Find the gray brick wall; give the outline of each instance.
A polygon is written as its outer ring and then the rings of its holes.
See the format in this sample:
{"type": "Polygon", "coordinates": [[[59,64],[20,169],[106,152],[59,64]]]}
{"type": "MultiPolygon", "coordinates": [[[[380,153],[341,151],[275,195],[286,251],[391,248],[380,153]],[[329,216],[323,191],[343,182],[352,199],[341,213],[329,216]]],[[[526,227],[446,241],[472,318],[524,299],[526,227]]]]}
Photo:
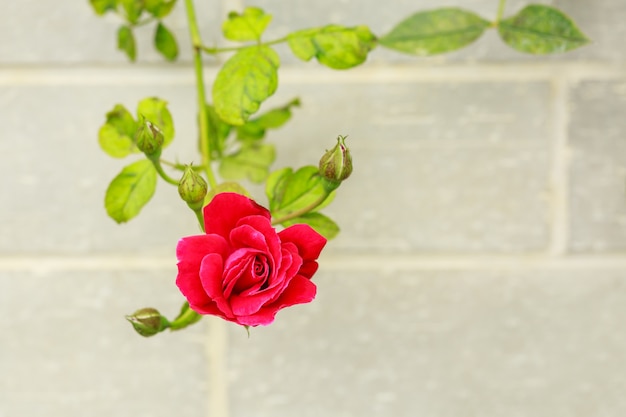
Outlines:
{"type": "MultiPolygon", "coordinates": [[[[183,300],[175,286],[175,244],[180,236],[198,233],[174,189],[161,183],[153,201],[136,220],[119,227],[107,217],[103,207],[103,190],[124,163],[104,156],[97,146],[97,132],[106,111],[119,102],[132,108],[144,96],[157,95],[170,102],[178,137],[167,152],[173,159],[190,160],[195,148],[195,96],[183,5],[168,19],[182,43],[182,60],[173,65],[163,63],[149,47],[150,30],[140,32],[139,63],[131,66],[115,49],[116,19],[95,17],[86,1],[54,3],[28,0],[6,3],[0,18],[0,192],[0,417],[29,416],[351,417],[356,416],[623,416],[626,412],[626,331],[622,325],[626,306],[626,57],[623,41],[626,6],[621,0],[545,0],[571,14],[594,43],[570,54],[547,58],[528,57],[506,49],[492,32],[466,50],[441,57],[412,59],[376,49],[366,65],[344,73],[284,57],[279,90],[267,105],[282,103],[298,95],[302,101],[289,125],[269,136],[280,152],[276,166],[313,164],[338,134],[348,134],[356,170],[327,212],[341,224],[342,234],[327,246],[316,280],[319,292],[317,301],[281,312],[273,326],[253,330],[250,339],[240,327],[209,318],[193,328],[148,339],[136,337],[122,316],[143,305],[154,305],[172,317],[183,300]]],[[[325,1],[255,2],[197,1],[206,43],[218,41],[220,18],[229,8],[254,3],[276,15],[270,36],[282,36],[290,30],[327,23],[368,24],[380,35],[409,12],[446,5],[461,6],[493,17],[497,1],[325,1]]],[[[526,3],[510,0],[506,13],[512,13],[526,3]]],[[[216,68],[207,60],[209,80],[216,68]]]]}

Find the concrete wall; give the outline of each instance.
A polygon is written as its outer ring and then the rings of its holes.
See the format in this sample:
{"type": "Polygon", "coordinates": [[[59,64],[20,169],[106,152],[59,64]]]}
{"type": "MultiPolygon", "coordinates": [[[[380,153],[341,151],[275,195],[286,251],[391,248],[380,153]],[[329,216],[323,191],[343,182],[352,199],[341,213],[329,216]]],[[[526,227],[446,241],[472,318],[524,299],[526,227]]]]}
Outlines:
{"type": "MultiPolygon", "coordinates": [[[[136,336],[122,316],[149,304],[173,317],[183,300],[176,288],[174,248],[179,237],[197,233],[195,220],[175,197],[177,191],[161,182],[154,200],[137,219],[120,227],[107,217],[103,207],[104,189],[125,162],[107,158],[97,146],[97,132],[106,112],[118,101],[132,109],[141,98],[156,95],[170,101],[178,136],[166,155],[185,161],[195,157],[195,98],[183,3],[167,21],[181,36],[182,62],[164,64],[149,47],[150,29],[140,33],[139,63],[131,66],[115,48],[116,18],[97,19],[86,2],[5,1],[0,16],[0,400],[0,416],[301,417],[408,416],[623,416],[626,412],[626,113],[626,3],[619,0],[545,0],[569,13],[594,42],[581,50],[554,58],[533,58],[506,49],[492,30],[476,44],[455,54],[419,60],[376,49],[363,67],[343,73],[289,59],[284,47],[280,89],[269,105],[300,97],[303,104],[287,127],[270,136],[281,152],[276,166],[314,163],[338,134],[348,134],[356,170],[327,212],[340,223],[344,232],[327,246],[316,279],[319,291],[316,302],[283,311],[271,327],[254,329],[249,339],[242,328],[210,318],[188,330],[147,339],[136,336]]],[[[379,36],[412,11],[453,4],[493,17],[496,0],[447,1],[212,1],[197,1],[207,45],[219,39],[219,17],[242,3],[260,5],[275,15],[270,36],[283,36],[288,30],[329,23],[369,24],[379,36]]],[[[510,0],[507,15],[526,3],[510,0]]],[[[208,60],[207,75],[213,77],[216,67],[208,60]]]]}

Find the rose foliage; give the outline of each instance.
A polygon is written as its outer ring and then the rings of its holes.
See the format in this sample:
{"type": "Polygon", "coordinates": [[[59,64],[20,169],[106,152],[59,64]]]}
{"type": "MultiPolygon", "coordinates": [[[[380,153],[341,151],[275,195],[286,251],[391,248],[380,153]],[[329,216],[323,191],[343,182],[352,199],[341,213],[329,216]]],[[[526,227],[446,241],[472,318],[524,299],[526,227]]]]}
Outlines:
{"type": "Polygon", "coordinates": [[[176,284],[187,299],[191,308],[200,314],[215,315],[239,324],[248,326],[267,325],[272,323],[277,312],[283,308],[312,301],[316,294],[316,287],[311,278],[318,268],[317,259],[327,240],[306,224],[297,224],[277,232],[272,225],[269,211],[248,198],[237,193],[222,193],[215,196],[204,209],[205,234],[182,238],[177,245],[178,273],[176,284]]]}
{"type": "MultiPolygon", "coordinates": [[[[118,223],[124,223],[136,217],[153,197],[159,178],[177,187],[180,196],[203,226],[206,234],[182,238],[177,245],[178,270],[177,285],[187,300],[174,320],[170,321],[151,306],[126,317],[138,333],[144,336],[152,336],[167,329],[178,330],[197,322],[203,315],[215,315],[244,326],[269,325],[281,308],[313,301],[317,287],[310,280],[318,268],[317,259],[326,242],[339,232],[339,225],[319,211],[332,201],[340,184],[349,177],[353,169],[351,156],[345,144],[345,136],[339,136],[337,145],[325,153],[318,166],[271,168],[277,156],[275,146],[265,141],[270,131],[285,125],[300,102],[299,97],[280,107],[258,112],[278,88],[281,58],[275,45],[286,42],[285,50],[304,61],[316,60],[320,64],[340,71],[362,65],[378,47],[421,57],[456,51],[476,42],[488,29],[495,29],[504,43],[517,51],[533,54],[549,54],[565,52],[585,45],[590,41],[566,14],[549,5],[529,5],[512,15],[504,15],[506,0],[500,0],[495,20],[486,19],[469,10],[448,6],[413,13],[401,20],[385,34],[375,34],[365,25],[350,27],[333,24],[299,29],[278,39],[264,39],[273,17],[259,7],[249,6],[229,13],[221,25],[223,38],[229,41],[228,47],[209,47],[201,38],[193,0],[186,0],[187,19],[192,47],[197,98],[199,165],[182,164],[169,160],[164,152],[175,136],[174,122],[165,100],[155,97],[144,98],[138,104],[134,114],[119,102],[107,114],[98,134],[98,142],[105,153],[115,158],[140,157],[129,163],[113,178],[105,194],[105,207],[109,216],[118,223]],[[248,194],[239,181],[244,179],[257,184],[265,183],[269,211],[243,195],[248,194]],[[207,54],[214,57],[229,53],[217,72],[209,94],[204,79],[203,63],[207,54]],[[278,232],[271,224],[289,226],[278,232]],[[203,208],[207,195],[214,198],[203,208]]],[[[122,20],[117,32],[117,46],[133,62],[138,55],[135,33],[148,25],[154,25],[153,42],[157,51],[168,61],[176,60],[179,50],[175,34],[164,20],[179,2],[175,0],[89,0],[97,15],[114,14],[122,20]]]]}

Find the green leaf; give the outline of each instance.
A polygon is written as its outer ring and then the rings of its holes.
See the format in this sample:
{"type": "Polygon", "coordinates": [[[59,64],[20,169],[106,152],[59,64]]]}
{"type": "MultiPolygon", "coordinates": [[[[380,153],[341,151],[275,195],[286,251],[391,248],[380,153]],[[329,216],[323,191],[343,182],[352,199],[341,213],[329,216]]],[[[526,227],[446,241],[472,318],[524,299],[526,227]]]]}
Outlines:
{"type": "Polygon", "coordinates": [[[321,196],[323,192],[321,185],[321,177],[316,166],[306,166],[299,169],[286,178],[284,182],[283,188],[280,193],[281,199],[278,208],[284,210],[289,207],[291,211],[300,208],[308,204],[303,205],[300,201],[304,197],[309,197],[306,199],[312,199],[316,197],[308,194],[319,194],[316,196],[321,196]],[[319,189],[319,192],[311,192],[317,189],[319,189]]]}
{"type": "Polygon", "coordinates": [[[367,26],[359,26],[350,28],[336,25],[329,25],[324,27],[301,30],[288,35],[288,43],[292,51],[298,58],[308,61],[314,57],[322,64],[334,69],[347,69],[361,64],[366,60],[368,52],[373,49],[376,43],[376,39],[367,26]]]}
{"type": "Polygon", "coordinates": [[[247,177],[251,182],[260,183],[264,181],[267,177],[269,172],[269,168],[275,159],[275,150],[273,145],[265,144],[251,144],[253,145],[243,147],[234,154],[226,156],[220,161],[219,172],[222,177],[226,179],[236,180],[247,177]]]}
{"type": "Polygon", "coordinates": [[[237,127],[237,139],[244,141],[253,140],[258,140],[264,138],[267,129],[273,129],[278,128],[285,124],[291,117],[291,108],[300,105],[300,102],[297,98],[282,107],[273,109],[256,118],[250,120],[242,125],[237,127]]]}
{"type": "Polygon", "coordinates": [[[119,28],[117,35],[117,39],[118,43],[117,48],[125,52],[129,59],[134,62],[136,58],[136,45],[134,36],[132,30],[129,26],[124,25],[119,28]]]}
{"type": "Polygon", "coordinates": [[[140,101],[137,108],[137,117],[139,120],[142,116],[160,129],[164,136],[164,140],[163,147],[167,146],[173,140],[175,131],[172,117],[167,107],[167,102],[155,97],[151,97],[140,101]]]}
{"type": "Polygon", "coordinates": [[[218,159],[222,156],[225,149],[226,140],[231,130],[231,126],[220,119],[213,106],[207,104],[205,114],[208,121],[208,139],[210,144],[209,148],[214,156],[218,159]]]}
{"type": "Polygon", "coordinates": [[[223,33],[225,38],[235,41],[255,41],[260,40],[262,34],[272,19],[272,16],[267,14],[261,9],[257,7],[246,7],[241,15],[236,12],[230,12],[227,19],[222,26],[223,33]]]}
{"type": "Polygon", "coordinates": [[[483,34],[484,30],[490,26],[490,22],[471,12],[458,8],[441,8],[433,10],[416,13],[401,22],[379,40],[380,44],[387,48],[414,55],[425,56],[443,53],[459,49],[473,42],[483,34]]]}
{"type": "Polygon", "coordinates": [[[259,109],[261,103],[276,91],[278,80],[277,69],[279,65],[279,58],[275,51],[267,46],[262,45],[242,49],[226,61],[219,72],[213,86],[213,98],[215,109],[219,117],[225,122],[232,125],[241,125],[254,113],[259,109]]]}
{"type": "Polygon", "coordinates": [[[174,61],[178,55],[178,48],[176,40],[171,32],[160,22],[157,25],[154,39],[154,43],[156,48],[166,59],[170,61],[174,61]]]}
{"type": "Polygon", "coordinates": [[[523,9],[516,15],[507,19],[500,21],[498,28],[499,33],[504,42],[517,51],[533,54],[545,54],[565,52],[587,44],[589,40],[569,17],[559,10],[550,6],[538,5],[529,5],[523,9]]]}
{"type": "Polygon", "coordinates": [[[110,184],[106,192],[105,201],[105,205],[108,215],[118,223],[126,222],[136,216],[153,195],[156,187],[157,174],[156,170],[151,161],[144,159],[127,166],[116,176],[110,184]]]}
{"type": "Polygon", "coordinates": [[[121,158],[125,157],[131,153],[138,151],[134,142],[134,136],[137,129],[137,124],[130,112],[122,105],[118,104],[111,111],[106,114],[106,121],[99,131],[99,143],[102,149],[109,155],[116,158],[121,158]]]}
{"type": "Polygon", "coordinates": [[[111,10],[115,10],[116,6],[116,0],[90,0],[90,3],[96,13],[96,14],[101,15],[105,14],[107,11],[111,10]]]}
{"type": "Polygon", "coordinates": [[[280,223],[286,227],[297,224],[307,224],[320,234],[329,240],[334,238],[340,232],[339,226],[332,220],[328,217],[318,212],[314,212],[310,213],[307,213],[301,216],[280,223]]]}
{"type": "Polygon", "coordinates": [[[156,18],[159,19],[166,17],[171,11],[175,5],[177,0],[144,0],[144,6],[146,11],[156,18]]]}
{"type": "Polygon", "coordinates": [[[280,169],[273,172],[267,177],[265,190],[270,206],[270,212],[276,209],[280,203],[287,179],[292,175],[294,169],[287,167],[280,169]]]}
{"type": "Polygon", "coordinates": [[[133,24],[137,23],[140,17],[143,10],[143,0],[117,0],[118,3],[122,5],[123,9],[125,12],[125,17],[128,23],[133,24]]]}
{"type": "Polygon", "coordinates": [[[312,211],[319,210],[331,202],[335,195],[334,191],[323,200],[321,200],[327,193],[322,183],[322,178],[319,174],[318,168],[314,166],[305,166],[294,172],[291,168],[285,168],[274,172],[268,177],[266,185],[266,193],[268,197],[271,212],[273,217],[280,218],[289,215],[294,212],[311,206],[319,202],[312,211]]]}

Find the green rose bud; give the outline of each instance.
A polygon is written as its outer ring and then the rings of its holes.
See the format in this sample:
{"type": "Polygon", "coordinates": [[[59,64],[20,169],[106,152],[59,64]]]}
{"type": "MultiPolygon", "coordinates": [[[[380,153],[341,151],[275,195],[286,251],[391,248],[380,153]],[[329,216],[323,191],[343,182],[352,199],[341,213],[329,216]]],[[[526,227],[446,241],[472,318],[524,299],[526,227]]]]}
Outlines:
{"type": "Polygon", "coordinates": [[[180,197],[194,210],[198,210],[203,207],[204,199],[208,190],[207,184],[203,177],[196,173],[191,166],[187,166],[179,183],[178,189],[180,197]]]}
{"type": "Polygon", "coordinates": [[[151,308],[143,308],[130,315],[126,316],[126,319],[130,322],[137,333],[145,337],[150,337],[160,332],[169,327],[169,323],[165,317],[161,316],[158,310],[151,308]]]}
{"type": "Polygon", "coordinates": [[[159,158],[161,151],[164,141],[164,136],[160,129],[149,121],[145,119],[138,129],[135,136],[135,141],[137,146],[146,156],[150,157],[159,158]]]}
{"type": "Polygon", "coordinates": [[[352,159],[349,149],[346,147],[345,142],[346,137],[340,135],[337,139],[337,143],[334,148],[325,153],[320,160],[319,165],[319,174],[326,180],[324,184],[333,189],[338,187],[341,182],[349,177],[352,172],[352,159]]]}

